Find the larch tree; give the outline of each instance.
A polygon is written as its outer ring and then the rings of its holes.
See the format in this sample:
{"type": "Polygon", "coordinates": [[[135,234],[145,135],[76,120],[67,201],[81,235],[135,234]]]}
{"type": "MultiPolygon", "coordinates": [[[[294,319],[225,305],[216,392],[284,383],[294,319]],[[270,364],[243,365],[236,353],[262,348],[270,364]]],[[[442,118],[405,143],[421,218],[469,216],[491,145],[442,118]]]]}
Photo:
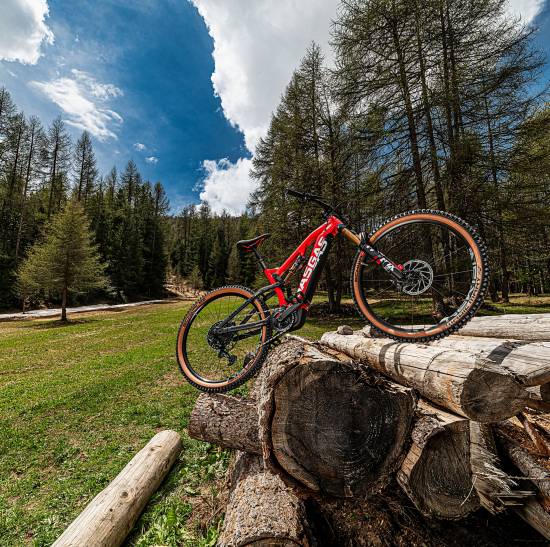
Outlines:
{"type": "Polygon", "coordinates": [[[88,220],[80,204],[73,200],[68,202],[64,210],[54,217],[44,240],[34,245],[18,272],[18,282],[23,299],[30,293],[38,291],[50,292],[60,296],[62,309],[61,320],[67,322],[67,305],[69,295],[106,287],[108,281],[104,274],[105,266],[101,261],[96,247],[93,242],[88,220]]]}

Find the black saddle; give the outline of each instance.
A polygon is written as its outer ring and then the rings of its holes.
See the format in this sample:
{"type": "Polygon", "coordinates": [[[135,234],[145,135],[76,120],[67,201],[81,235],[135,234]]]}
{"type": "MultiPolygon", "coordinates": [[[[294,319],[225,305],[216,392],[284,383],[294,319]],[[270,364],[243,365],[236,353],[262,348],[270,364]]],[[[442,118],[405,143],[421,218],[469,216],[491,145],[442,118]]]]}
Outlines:
{"type": "Polygon", "coordinates": [[[264,241],[270,237],[270,233],[265,233],[254,238],[247,240],[241,240],[236,243],[236,246],[244,252],[252,252],[256,248],[260,246],[264,241]]]}

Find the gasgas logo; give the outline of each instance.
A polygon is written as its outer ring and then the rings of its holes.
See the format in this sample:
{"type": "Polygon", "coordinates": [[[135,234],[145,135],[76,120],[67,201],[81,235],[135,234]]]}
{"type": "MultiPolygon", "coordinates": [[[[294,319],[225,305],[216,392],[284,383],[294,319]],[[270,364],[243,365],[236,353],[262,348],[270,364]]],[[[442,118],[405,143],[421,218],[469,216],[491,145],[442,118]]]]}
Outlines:
{"type": "Polygon", "coordinates": [[[319,261],[320,257],[324,254],[328,243],[326,239],[322,235],[317,242],[312,252],[305,269],[299,286],[299,291],[303,293],[305,290],[308,284],[312,274],[319,261]]]}

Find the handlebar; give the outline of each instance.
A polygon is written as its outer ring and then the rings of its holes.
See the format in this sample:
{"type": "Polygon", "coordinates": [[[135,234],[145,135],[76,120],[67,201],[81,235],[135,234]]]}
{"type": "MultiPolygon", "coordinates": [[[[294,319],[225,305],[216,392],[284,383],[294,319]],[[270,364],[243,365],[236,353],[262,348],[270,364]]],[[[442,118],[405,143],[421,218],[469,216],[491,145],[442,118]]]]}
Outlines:
{"type": "Polygon", "coordinates": [[[329,213],[335,211],[334,207],[328,203],[323,200],[322,197],[317,195],[306,192],[300,192],[296,190],[292,189],[286,189],[286,194],[291,196],[296,197],[304,201],[309,201],[318,204],[325,212],[329,213]]]}

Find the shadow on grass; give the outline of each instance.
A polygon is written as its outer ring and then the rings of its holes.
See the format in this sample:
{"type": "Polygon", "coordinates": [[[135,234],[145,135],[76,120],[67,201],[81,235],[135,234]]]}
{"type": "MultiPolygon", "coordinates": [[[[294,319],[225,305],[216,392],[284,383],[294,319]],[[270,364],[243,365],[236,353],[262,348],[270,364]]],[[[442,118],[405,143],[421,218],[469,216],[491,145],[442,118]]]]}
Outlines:
{"type": "Polygon", "coordinates": [[[60,319],[44,320],[30,320],[17,326],[20,329],[34,329],[39,330],[71,327],[82,324],[91,324],[100,321],[96,318],[86,318],[70,319],[70,318],[66,321],[61,321],[60,319]]]}

